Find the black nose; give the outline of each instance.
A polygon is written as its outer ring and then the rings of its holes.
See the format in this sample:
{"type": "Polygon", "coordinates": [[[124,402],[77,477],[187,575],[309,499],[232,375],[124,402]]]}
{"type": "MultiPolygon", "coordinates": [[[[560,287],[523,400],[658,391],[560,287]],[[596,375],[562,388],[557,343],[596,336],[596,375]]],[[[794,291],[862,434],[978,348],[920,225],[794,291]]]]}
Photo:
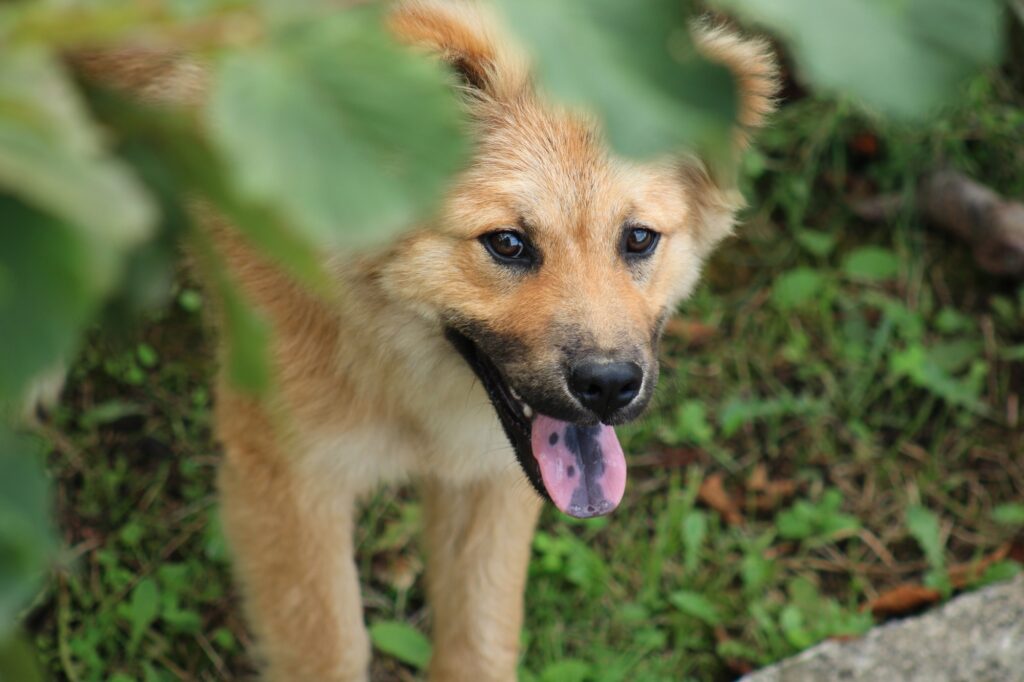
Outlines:
{"type": "Polygon", "coordinates": [[[583,362],[572,368],[569,380],[569,387],[581,404],[592,411],[603,421],[617,410],[631,403],[639,393],[643,378],[643,371],[640,366],[632,362],[583,362]]]}

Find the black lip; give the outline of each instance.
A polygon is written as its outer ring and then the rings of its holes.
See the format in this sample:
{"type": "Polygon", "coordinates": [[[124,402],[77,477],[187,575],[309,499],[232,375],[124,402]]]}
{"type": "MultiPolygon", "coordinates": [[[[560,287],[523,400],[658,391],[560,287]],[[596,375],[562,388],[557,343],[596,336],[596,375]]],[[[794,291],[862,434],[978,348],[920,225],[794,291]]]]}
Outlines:
{"type": "Polygon", "coordinates": [[[539,464],[533,454],[531,438],[532,429],[530,420],[523,415],[516,400],[512,397],[510,387],[492,360],[467,336],[452,326],[445,326],[444,335],[479,378],[498,417],[522,470],[533,487],[544,499],[551,500],[542,482],[539,464]]]}

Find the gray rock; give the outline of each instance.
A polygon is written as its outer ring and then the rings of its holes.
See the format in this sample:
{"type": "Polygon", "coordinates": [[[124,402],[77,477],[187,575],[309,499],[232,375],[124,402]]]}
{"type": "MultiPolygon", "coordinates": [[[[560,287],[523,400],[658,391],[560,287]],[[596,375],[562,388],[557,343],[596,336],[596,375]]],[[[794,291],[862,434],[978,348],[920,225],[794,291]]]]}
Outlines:
{"type": "Polygon", "coordinates": [[[956,598],[940,608],[922,615],[875,628],[860,639],[848,642],[825,642],[796,656],[742,678],[743,682],[1024,682],[1024,575],[1010,582],[996,585],[956,598]]]}

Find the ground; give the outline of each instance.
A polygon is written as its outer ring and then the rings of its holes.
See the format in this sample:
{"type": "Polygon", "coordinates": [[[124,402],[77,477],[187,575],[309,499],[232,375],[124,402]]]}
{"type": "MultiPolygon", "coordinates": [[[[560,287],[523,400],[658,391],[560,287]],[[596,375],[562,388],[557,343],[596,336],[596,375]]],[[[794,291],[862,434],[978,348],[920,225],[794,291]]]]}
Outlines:
{"type": "MultiPolygon", "coordinates": [[[[728,680],[827,638],[858,635],[888,613],[900,614],[1019,571],[1024,555],[1024,449],[1019,400],[1024,388],[1024,287],[979,273],[966,246],[924,226],[909,208],[883,227],[859,222],[847,207],[852,197],[892,192],[910,195],[921,171],[949,163],[1012,197],[1024,195],[1024,107],[1000,77],[991,73],[964,90],[963,109],[927,126],[880,127],[844,104],[805,98],[787,106],[745,164],[745,190],[751,204],[743,227],[715,256],[697,293],[669,326],[662,350],[663,374],[655,405],[645,419],[621,432],[631,465],[626,499],[611,517],[577,523],[546,509],[534,544],[521,678],[549,682],[632,680],[728,680]]],[[[202,295],[182,279],[166,309],[124,330],[94,332],[73,368],[61,405],[45,422],[64,558],[26,613],[25,622],[54,680],[233,680],[252,671],[251,641],[238,612],[226,548],[218,529],[213,480],[220,453],[210,431],[212,343],[201,321],[202,295]]],[[[416,537],[420,509],[414,490],[382,491],[366,508],[357,538],[367,620],[373,627],[379,679],[415,679],[426,655],[428,620],[416,537]]]]}

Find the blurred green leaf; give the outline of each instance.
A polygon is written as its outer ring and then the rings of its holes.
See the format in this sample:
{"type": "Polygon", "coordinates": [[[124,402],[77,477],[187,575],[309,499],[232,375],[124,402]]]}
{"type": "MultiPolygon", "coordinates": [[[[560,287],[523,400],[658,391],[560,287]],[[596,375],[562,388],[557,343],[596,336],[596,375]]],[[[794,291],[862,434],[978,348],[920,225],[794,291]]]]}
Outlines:
{"type": "Polygon", "coordinates": [[[146,343],[141,343],[137,347],[136,352],[139,361],[142,366],[148,368],[153,368],[159,361],[159,356],[154,348],[150,345],[146,343]]]}
{"type": "Polygon", "coordinates": [[[805,305],[821,294],[825,279],[821,273],[814,269],[806,267],[799,267],[783,273],[776,278],[773,284],[771,296],[774,304],[781,310],[786,311],[805,305]]]}
{"type": "Polygon", "coordinates": [[[978,582],[978,587],[998,582],[1007,581],[1021,574],[1022,570],[1021,564],[1012,560],[1004,560],[992,564],[988,566],[978,582]]]}
{"type": "Polygon", "coordinates": [[[963,331],[971,330],[976,328],[976,323],[973,318],[963,313],[952,308],[946,307],[941,310],[936,316],[934,322],[937,329],[944,334],[951,334],[963,331]]]}
{"type": "Polygon", "coordinates": [[[900,273],[900,261],[890,249],[872,246],[857,249],[848,254],[843,263],[843,271],[850,278],[874,282],[890,280],[900,273]]]}
{"type": "Polygon", "coordinates": [[[127,604],[124,614],[130,622],[131,630],[129,649],[135,651],[142,637],[159,614],[160,602],[160,593],[155,581],[149,578],[143,578],[135,587],[127,604]]]}
{"type": "Polygon", "coordinates": [[[776,518],[776,526],[780,536],[787,539],[804,540],[829,540],[839,533],[860,529],[861,524],[858,518],[841,512],[842,496],[838,489],[828,489],[818,502],[799,500],[790,509],[780,512],[776,518]]]}
{"type": "Polygon", "coordinates": [[[833,234],[816,230],[806,229],[800,229],[795,234],[796,240],[804,249],[813,255],[824,258],[829,255],[834,249],[836,245],[836,238],[833,234]]]}
{"type": "Polygon", "coordinates": [[[191,313],[195,313],[201,310],[203,302],[202,296],[198,291],[190,289],[185,289],[178,295],[178,304],[185,310],[191,313]]]}
{"type": "Polygon", "coordinates": [[[884,313],[885,317],[895,325],[900,337],[907,341],[916,342],[923,338],[926,325],[923,315],[919,311],[911,309],[901,301],[877,290],[869,290],[864,292],[862,299],[867,305],[881,309],[884,313]]]}
{"type": "Polygon", "coordinates": [[[559,575],[567,582],[579,588],[592,597],[602,594],[608,588],[609,569],[600,555],[579,538],[563,529],[557,536],[538,531],[534,539],[534,548],[538,555],[538,559],[533,565],[542,572],[559,575]]]}
{"type": "Polygon", "coordinates": [[[159,4],[109,1],[79,2],[51,2],[7,3],[12,9],[4,14],[0,23],[0,44],[10,39],[11,44],[35,43],[63,49],[107,43],[122,44],[144,32],[165,27],[170,19],[182,20],[196,19],[221,9],[236,0],[168,0],[159,4]]]}
{"type": "Polygon", "coordinates": [[[736,114],[736,95],[732,76],[725,68],[703,60],[695,52],[688,31],[687,3],[670,0],[650,0],[642,8],[616,0],[501,0],[500,7],[538,58],[541,77],[554,93],[575,104],[591,107],[601,118],[611,143],[622,153],[641,158],[665,153],[673,148],[719,152],[727,146],[729,131],[736,114]]]}
{"type": "Polygon", "coordinates": [[[55,544],[49,520],[49,501],[48,490],[36,444],[28,438],[16,436],[5,430],[0,423],[0,642],[8,636],[16,615],[39,581],[54,550],[55,544]]]}
{"type": "Polygon", "coordinates": [[[945,548],[941,538],[941,530],[939,518],[934,512],[920,505],[915,505],[908,508],[906,512],[906,522],[909,532],[924,552],[930,568],[928,584],[932,587],[939,589],[948,594],[950,588],[945,567],[945,548]]]}
{"type": "Polygon", "coordinates": [[[602,556],[585,543],[574,536],[567,534],[561,537],[566,541],[567,550],[564,573],[566,579],[593,597],[600,595],[607,589],[610,571],[602,556]]]}
{"type": "Polygon", "coordinates": [[[743,426],[754,421],[795,416],[812,416],[825,413],[828,407],[825,402],[815,397],[783,395],[777,398],[749,397],[732,396],[722,407],[719,416],[722,432],[727,437],[733,435],[743,426]]]}
{"type": "Polygon", "coordinates": [[[90,407],[82,412],[78,419],[80,424],[87,429],[93,429],[101,425],[109,424],[128,416],[146,414],[143,406],[137,403],[115,399],[102,402],[90,407]]]}
{"type": "Polygon", "coordinates": [[[992,512],[992,519],[997,523],[1010,526],[1024,526],[1024,504],[1020,503],[1005,503],[994,508],[992,512]]]}
{"type": "Polygon", "coordinates": [[[780,611],[779,624],[784,634],[791,646],[798,650],[806,649],[818,641],[806,628],[804,616],[798,607],[789,603],[780,611]]]}
{"type": "Polygon", "coordinates": [[[412,626],[400,621],[378,621],[371,626],[369,630],[371,640],[376,648],[402,662],[424,671],[429,663],[432,652],[432,647],[429,640],[425,636],[412,626]]]}
{"type": "Polygon", "coordinates": [[[78,99],[76,92],[54,60],[42,50],[25,48],[20,50],[6,49],[0,65],[0,187],[38,207],[62,218],[70,226],[83,230],[83,242],[90,246],[90,276],[104,288],[111,285],[117,273],[113,260],[102,256],[107,252],[115,254],[148,236],[154,215],[152,204],[141,186],[125,167],[104,152],[98,134],[78,99]]]}
{"type": "Polygon", "coordinates": [[[14,400],[29,380],[49,368],[62,357],[70,355],[77,342],[79,332],[96,311],[104,289],[94,276],[89,254],[95,245],[86,243],[79,231],[12,198],[0,194],[0,330],[0,402],[14,400]]]}
{"type": "Polygon", "coordinates": [[[227,372],[234,386],[254,394],[260,394],[268,388],[271,382],[269,345],[271,338],[271,331],[268,322],[247,300],[231,280],[224,275],[217,277],[217,285],[223,308],[223,332],[227,347],[227,372]]]}
{"type": "Polygon", "coordinates": [[[699,566],[701,549],[707,535],[707,516],[702,510],[690,510],[683,521],[682,533],[684,549],[684,567],[687,574],[694,574],[699,566]]]}
{"type": "Polygon", "coordinates": [[[802,576],[797,576],[790,581],[787,587],[789,602],[780,613],[779,623],[786,638],[793,647],[800,649],[806,648],[828,637],[861,635],[873,626],[873,618],[869,612],[852,611],[844,608],[833,599],[823,596],[813,582],[802,576]]]}
{"type": "Polygon", "coordinates": [[[757,594],[771,580],[775,573],[775,563],[771,560],[766,558],[760,553],[751,552],[744,555],[740,571],[745,591],[750,594],[757,594]]]}
{"type": "Polygon", "coordinates": [[[672,436],[674,442],[683,442],[701,445],[709,443],[714,435],[714,430],[708,420],[704,403],[697,400],[684,401],[677,407],[675,426],[672,436]]]}
{"type": "Polygon", "coordinates": [[[721,617],[715,605],[705,596],[697,592],[685,590],[680,590],[669,595],[669,602],[683,613],[697,619],[710,626],[718,625],[721,621],[721,617]]]}
{"type": "Polygon", "coordinates": [[[167,232],[172,232],[180,239],[196,217],[196,201],[191,201],[191,212],[184,202],[194,196],[205,198],[198,213],[202,216],[201,232],[205,235],[214,221],[225,218],[257,247],[314,292],[323,294],[330,289],[321,266],[321,255],[308,236],[284,222],[276,205],[245,200],[230,184],[228,170],[196,128],[192,119],[173,109],[153,109],[100,88],[89,88],[90,102],[99,119],[120,133],[122,148],[160,198],[167,232]]]}
{"type": "Polygon", "coordinates": [[[309,241],[320,246],[364,245],[383,241],[428,213],[451,175],[462,164],[466,149],[459,106],[449,77],[440,64],[396,45],[383,28],[376,9],[357,8],[302,22],[293,22],[278,30],[267,44],[227,55],[218,68],[207,120],[215,141],[234,172],[238,187],[248,198],[277,205],[309,241]]]}
{"type": "Polygon", "coordinates": [[[219,511],[215,511],[210,514],[209,520],[205,528],[204,534],[203,553],[207,559],[213,562],[223,564],[228,562],[229,556],[229,549],[226,538],[224,534],[223,525],[219,511]]]}
{"type": "Polygon", "coordinates": [[[960,96],[962,83],[971,75],[995,63],[1000,53],[1003,4],[996,0],[773,0],[713,0],[719,5],[780,35],[793,53],[801,72],[820,87],[859,99],[884,113],[907,117],[924,115],[960,96]]]}
{"type": "Polygon", "coordinates": [[[0,636],[0,682],[42,682],[43,678],[38,665],[36,652],[25,640],[19,637],[4,638],[0,636]]]}
{"type": "Polygon", "coordinates": [[[574,659],[568,659],[552,663],[546,666],[540,676],[540,682],[585,682],[591,674],[592,670],[591,666],[587,663],[583,661],[574,659]]]}
{"type": "Polygon", "coordinates": [[[942,370],[952,374],[958,373],[969,367],[972,361],[983,357],[982,346],[981,342],[970,339],[954,339],[946,342],[937,342],[928,348],[928,359],[942,370]]]}
{"type": "Polygon", "coordinates": [[[908,378],[912,383],[920,388],[927,390],[951,404],[963,407],[977,414],[986,414],[991,410],[979,397],[982,389],[986,365],[983,361],[972,361],[968,376],[962,379],[954,377],[932,358],[928,349],[916,343],[893,353],[889,359],[889,370],[895,376],[908,378]]]}
{"type": "Polygon", "coordinates": [[[270,347],[272,336],[271,328],[263,313],[255,307],[231,276],[221,256],[213,246],[206,234],[198,231],[193,233],[194,252],[207,280],[218,298],[226,357],[227,374],[234,387],[248,393],[257,395],[265,392],[271,384],[271,364],[270,347]]]}
{"type": "Polygon", "coordinates": [[[989,299],[989,303],[998,320],[1007,326],[1011,327],[1021,319],[1021,314],[1014,302],[1009,296],[995,295],[989,299]]]}

